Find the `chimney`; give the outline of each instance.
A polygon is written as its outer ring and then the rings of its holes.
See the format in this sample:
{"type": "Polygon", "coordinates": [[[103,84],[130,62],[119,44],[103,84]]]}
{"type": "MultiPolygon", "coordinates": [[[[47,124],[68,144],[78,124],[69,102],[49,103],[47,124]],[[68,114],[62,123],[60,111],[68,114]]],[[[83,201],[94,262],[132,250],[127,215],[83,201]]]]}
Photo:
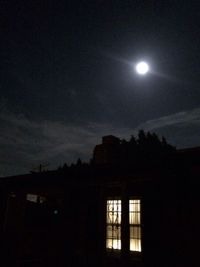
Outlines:
{"type": "Polygon", "coordinates": [[[93,157],[93,161],[95,165],[112,165],[118,162],[119,162],[120,150],[120,139],[112,135],[110,135],[102,137],[102,144],[96,145],[95,149],[94,147],[93,157]]]}

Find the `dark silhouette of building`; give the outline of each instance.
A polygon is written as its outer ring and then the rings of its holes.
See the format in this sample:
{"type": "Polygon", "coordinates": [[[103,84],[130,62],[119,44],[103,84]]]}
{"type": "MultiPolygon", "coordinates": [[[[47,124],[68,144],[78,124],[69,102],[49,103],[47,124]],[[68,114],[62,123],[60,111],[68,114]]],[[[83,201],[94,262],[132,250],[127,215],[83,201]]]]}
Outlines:
{"type": "Polygon", "coordinates": [[[128,142],[112,136],[103,137],[102,144],[95,147],[94,154],[91,164],[84,164],[79,160],[75,166],[66,166],[57,170],[3,178],[0,182],[0,208],[1,214],[0,219],[1,243],[2,247],[1,266],[14,266],[19,267],[32,266],[93,266],[158,267],[200,266],[199,251],[200,218],[198,213],[200,201],[199,190],[200,164],[200,148],[180,150],[176,150],[163,140],[158,142],[156,136],[146,134],[144,139],[146,148],[144,150],[144,142],[132,139],[128,142]]]}

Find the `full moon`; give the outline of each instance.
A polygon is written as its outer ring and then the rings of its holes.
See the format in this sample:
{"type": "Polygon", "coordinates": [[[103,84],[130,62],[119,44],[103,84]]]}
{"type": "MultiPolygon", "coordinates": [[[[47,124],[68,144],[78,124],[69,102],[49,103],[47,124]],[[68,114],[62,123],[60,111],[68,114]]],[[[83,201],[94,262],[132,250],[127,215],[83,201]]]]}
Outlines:
{"type": "Polygon", "coordinates": [[[141,75],[145,75],[149,70],[149,67],[147,63],[142,61],[142,62],[137,63],[136,65],[136,69],[137,73],[141,75]]]}

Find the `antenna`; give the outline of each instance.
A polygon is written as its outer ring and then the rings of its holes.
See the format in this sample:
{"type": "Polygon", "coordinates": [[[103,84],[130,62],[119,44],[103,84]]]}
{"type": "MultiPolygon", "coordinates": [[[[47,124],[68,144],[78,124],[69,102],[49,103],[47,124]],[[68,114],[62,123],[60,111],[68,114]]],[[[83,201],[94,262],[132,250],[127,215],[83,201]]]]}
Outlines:
{"type": "Polygon", "coordinates": [[[39,173],[43,172],[48,171],[48,168],[47,168],[49,165],[49,163],[41,163],[38,165],[32,166],[31,171],[29,172],[34,173],[39,173]]]}

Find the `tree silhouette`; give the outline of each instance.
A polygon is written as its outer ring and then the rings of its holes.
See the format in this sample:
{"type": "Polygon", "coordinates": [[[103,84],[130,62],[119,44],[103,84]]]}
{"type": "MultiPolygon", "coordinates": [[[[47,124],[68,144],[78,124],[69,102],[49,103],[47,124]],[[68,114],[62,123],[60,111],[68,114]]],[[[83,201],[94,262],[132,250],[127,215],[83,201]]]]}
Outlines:
{"type": "Polygon", "coordinates": [[[121,157],[120,157],[122,164],[128,165],[141,166],[150,165],[161,162],[165,160],[167,156],[176,150],[173,146],[169,145],[164,137],[162,137],[161,141],[160,139],[156,133],[146,132],[143,130],[139,130],[137,139],[132,135],[129,141],[126,141],[124,138],[121,142],[121,150],[118,152],[121,153],[121,157]]]}
{"type": "Polygon", "coordinates": [[[76,166],[82,166],[82,162],[80,158],[79,157],[76,163],[76,166]]]}

